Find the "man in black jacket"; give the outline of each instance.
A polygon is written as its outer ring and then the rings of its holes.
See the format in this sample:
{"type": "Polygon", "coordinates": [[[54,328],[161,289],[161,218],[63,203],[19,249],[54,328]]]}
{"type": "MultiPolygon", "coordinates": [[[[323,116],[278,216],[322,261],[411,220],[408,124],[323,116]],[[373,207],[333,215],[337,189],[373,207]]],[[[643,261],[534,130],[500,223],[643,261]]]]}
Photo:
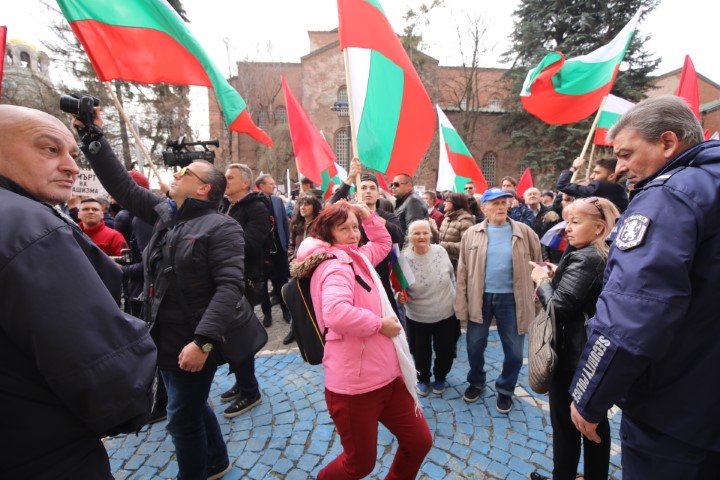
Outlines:
{"type": "Polygon", "coordinates": [[[399,174],[394,177],[393,181],[390,185],[391,190],[396,199],[395,212],[399,219],[404,238],[407,236],[407,228],[414,220],[429,219],[428,211],[424,201],[414,191],[413,178],[406,174],[399,174]]]}
{"type": "MultiPolygon", "coordinates": [[[[244,245],[242,228],[236,221],[217,211],[226,187],[226,177],[207,161],[196,161],[176,172],[168,193],[169,198],[163,198],[138,186],[119,162],[107,141],[97,129],[87,129],[76,119],[82,141],[82,149],[102,184],[118,201],[137,216],[155,226],[143,260],[145,272],[145,320],[153,326],[151,332],[158,349],[158,366],[168,394],[167,427],[175,446],[180,478],[219,478],[231,468],[226,447],[216,416],[206,403],[217,366],[232,352],[232,340],[227,335],[235,320],[235,313],[243,295],[244,245]]],[[[102,125],[97,108],[95,124],[102,125]]]]}
{"type": "Polygon", "coordinates": [[[589,178],[592,181],[587,185],[582,185],[575,183],[571,183],[572,174],[586,162],[583,157],[578,157],[573,163],[569,170],[564,170],[560,173],[555,187],[560,191],[576,198],[585,198],[595,196],[605,198],[613,202],[620,212],[624,212],[628,205],[628,195],[625,189],[618,183],[619,177],[615,172],[617,161],[615,158],[602,158],[597,160],[594,168],[589,178]]]}
{"type": "Polygon", "coordinates": [[[120,295],[121,273],[117,266],[87,238],[73,221],[52,207],[70,198],[72,186],[79,171],[75,159],[80,153],[73,135],[59,120],[40,111],[3,104],[0,108],[0,213],[4,226],[0,231],[0,373],[0,403],[4,411],[0,425],[0,478],[46,479],[112,479],[108,457],[101,440],[102,436],[139,431],[151,409],[156,350],[145,323],[122,312],[116,302],[120,295]]]}
{"type": "MultiPolygon", "coordinates": [[[[230,164],[225,173],[227,185],[221,210],[233,218],[242,226],[245,244],[245,269],[246,283],[245,294],[252,306],[262,303],[268,297],[267,282],[268,266],[272,241],[272,235],[270,215],[270,200],[264,193],[251,191],[253,172],[246,164],[230,164]]],[[[235,369],[236,382],[231,389],[221,394],[221,402],[233,402],[224,412],[225,418],[232,418],[241,414],[261,403],[261,396],[257,379],[255,375],[255,360],[252,356],[235,369]]]]}

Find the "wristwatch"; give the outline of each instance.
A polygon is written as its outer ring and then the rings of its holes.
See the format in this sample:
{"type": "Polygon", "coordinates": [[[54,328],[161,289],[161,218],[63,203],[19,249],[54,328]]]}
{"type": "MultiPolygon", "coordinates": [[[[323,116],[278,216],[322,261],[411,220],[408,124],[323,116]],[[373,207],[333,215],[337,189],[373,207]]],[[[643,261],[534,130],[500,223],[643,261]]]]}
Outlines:
{"type": "Polygon", "coordinates": [[[209,353],[213,350],[214,346],[214,344],[209,342],[205,343],[203,343],[196,339],[193,342],[200,348],[203,353],[209,353]]]}

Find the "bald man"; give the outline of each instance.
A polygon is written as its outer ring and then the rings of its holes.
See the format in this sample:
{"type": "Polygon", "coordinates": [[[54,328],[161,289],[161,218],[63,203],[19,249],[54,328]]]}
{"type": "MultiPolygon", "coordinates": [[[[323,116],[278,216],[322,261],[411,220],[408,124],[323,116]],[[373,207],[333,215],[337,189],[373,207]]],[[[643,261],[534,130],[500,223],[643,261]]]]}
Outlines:
{"type": "Polygon", "coordinates": [[[108,457],[101,441],[102,436],[138,431],[150,412],[156,357],[156,350],[145,323],[122,312],[114,299],[119,295],[121,271],[71,220],[52,207],[69,199],[72,187],[79,170],[75,161],[80,152],[72,134],[59,120],[43,112],[16,106],[0,105],[0,216],[5,227],[0,230],[0,353],[0,401],[5,411],[0,425],[0,478],[112,479],[108,457]]]}

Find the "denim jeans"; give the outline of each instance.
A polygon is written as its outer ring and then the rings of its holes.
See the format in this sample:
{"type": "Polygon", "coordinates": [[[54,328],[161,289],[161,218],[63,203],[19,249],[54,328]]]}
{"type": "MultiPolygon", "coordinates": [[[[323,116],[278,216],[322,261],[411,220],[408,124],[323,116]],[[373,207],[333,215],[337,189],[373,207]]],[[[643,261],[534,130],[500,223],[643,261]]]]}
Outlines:
{"type": "Polygon", "coordinates": [[[217,368],[207,366],[203,371],[194,373],[176,370],[161,370],[168,396],[167,414],[168,418],[167,429],[175,446],[179,480],[207,479],[208,469],[224,465],[228,460],[227,449],[216,416],[207,403],[210,388],[217,368]]]}
{"type": "Polygon", "coordinates": [[[513,294],[484,293],[482,310],[483,320],[482,324],[468,320],[467,331],[467,348],[470,370],[467,376],[468,383],[477,387],[483,387],[486,383],[485,361],[484,356],[488,341],[489,330],[493,317],[495,318],[504,354],[502,371],[496,382],[496,391],[512,397],[523,362],[524,335],[519,335],[517,329],[515,300],[513,294]]]}

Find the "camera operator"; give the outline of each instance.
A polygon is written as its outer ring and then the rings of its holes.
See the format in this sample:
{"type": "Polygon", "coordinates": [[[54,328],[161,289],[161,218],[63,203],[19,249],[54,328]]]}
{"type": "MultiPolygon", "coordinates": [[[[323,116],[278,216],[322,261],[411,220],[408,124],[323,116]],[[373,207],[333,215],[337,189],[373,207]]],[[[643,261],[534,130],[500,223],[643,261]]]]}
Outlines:
{"type": "MultiPolygon", "coordinates": [[[[217,367],[223,360],[240,361],[237,345],[229,329],[236,321],[236,306],[240,304],[243,293],[244,245],[242,228],[236,221],[217,211],[226,187],[225,176],[206,161],[195,161],[174,174],[167,198],[156,195],[138,186],[118,160],[102,133],[99,109],[95,109],[94,128],[88,128],[76,118],[74,124],[80,133],[83,151],[102,184],[110,194],[135,215],[154,226],[153,235],[145,251],[144,266],[144,317],[151,326],[151,333],[158,348],[158,366],[168,394],[168,431],[173,438],[180,478],[218,478],[231,469],[226,447],[216,416],[206,402],[217,367]]],[[[233,331],[242,334],[242,327],[233,331]]]]}

